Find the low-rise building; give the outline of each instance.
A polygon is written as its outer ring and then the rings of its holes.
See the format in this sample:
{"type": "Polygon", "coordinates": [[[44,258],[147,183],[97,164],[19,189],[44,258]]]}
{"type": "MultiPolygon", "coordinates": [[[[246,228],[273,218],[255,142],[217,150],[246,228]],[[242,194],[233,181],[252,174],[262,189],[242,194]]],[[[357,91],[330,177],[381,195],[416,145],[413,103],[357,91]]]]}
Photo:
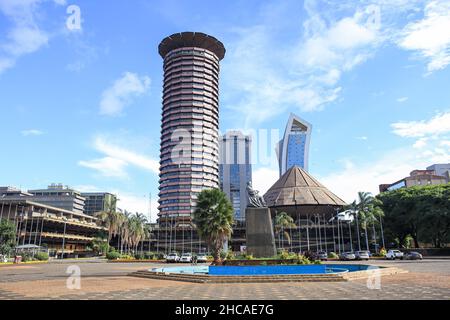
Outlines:
{"type": "Polygon", "coordinates": [[[75,190],[61,184],[51,184],[47,189],[29,190],[27,192],[33,195],[33,201],[74,212],[79,213],[84,213],[85,199],[81,194],[81,193],[75,190]]]}
{"type": "Polygon", "coordinates": [[[89,244],[94,240],[101,231],[106,232],[107,229],[99,225],[97,218],[80,213],[66,210],[33,201],[28,197],[26,198],[18,196],[6,196],[0,199],[0,219],[7,219],[14,223],[16,230],[16,241],[17,245],[34,245],[46,247],[51,255],[62,255],[77,254],[82,255],[87,253],[89,244]]]}
{"type": "Polygon", "coordinates": [[[418,186],[432,185],[445,184],[449,182],[448,170],[446,175],[440,175],[433,169],[433,165],[424,170],[415,170],[411,172],[409,176],[390,184],[383,184],[379,185],[380,192],[392,191],[397,189],[418,186]]]}

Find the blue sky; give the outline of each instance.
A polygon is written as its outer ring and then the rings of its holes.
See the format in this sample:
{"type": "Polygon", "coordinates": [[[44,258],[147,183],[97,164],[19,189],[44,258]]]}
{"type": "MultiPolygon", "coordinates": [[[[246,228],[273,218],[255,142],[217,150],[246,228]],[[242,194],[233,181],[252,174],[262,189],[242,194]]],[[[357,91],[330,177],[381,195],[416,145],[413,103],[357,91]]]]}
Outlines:
{"type": "Polygon", "coordinates": [[[264,192],[277,178],[274,146],[264,147],[263,141],[271,141],[264,131],[278,130],[281,137],[291,111],[313,124],[309,171],[334,192],[348,201],[352,201],[360,190],[377,192],[378,184],[398,180],[413,170],[435,163],[450,162],[450,1],[408,1],[404,0],[342,1],[174,1],[128,1],[0,0],[0,96],[2,151],[0,174],[0,185],[12,185],[26,189],[42,187],[56,181],[87,191],[101,190],[119,193],[122,208],[147,213],[151,192],[153,219],[156,213],[158,158],[161,111],[162,61],[157,52],[158,43],[166,36],[180,31],[201,31],[215,36],[225,44],[227,52],[221,66],[220,130],[240,129],[254,132],[254,185],[264,192]],[[68,28],[66,21],[73,13],[71,4],[80,10],[80,29],[68,28]],[[259,154],[270,155],[266,162],[259,154]]]}

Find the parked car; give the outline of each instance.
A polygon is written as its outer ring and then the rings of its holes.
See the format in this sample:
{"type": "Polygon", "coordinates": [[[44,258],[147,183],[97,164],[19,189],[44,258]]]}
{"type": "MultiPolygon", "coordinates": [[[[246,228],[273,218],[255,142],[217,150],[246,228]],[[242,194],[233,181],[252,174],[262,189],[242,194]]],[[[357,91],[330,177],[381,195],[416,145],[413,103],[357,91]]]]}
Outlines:
{"type": "Polygon", "coordinates": [[[351,260],[355,260],[356,258],[355,254],[352,252],[344,252],[339,256],[340,260],[344,260],[346,261],[351,260]]]}
{"type": "Polygon", "coordinates": [[[176,253],[170,253],[166,258],[166,262],[169,263],[176,263],[180,261],[180,258],[178,254],[176,253]]]}
{"type": "Polygon", "coordinates": [[[422,260],[423,258],[422,254],[421,254],[417,252],[411,251],[413,252],[409,252],[404,255],[404,259],[409,260],[422,260]]]}
{"type": "Polygon", "coordinates": [[[319,251],[318,253],[317,251],[317,260],[326,261],[328,260],[328,256],[327,252],[323,251],[319,251]]]}
{"type": "Polygon", "coordinates": [[[404,253],[399,250],[389,250],[385,255],[386,259],[396,260],[394,259],[403,259],[404,253]]]}
{"type": "Polygon", "coordinates": [[[192,263],[192,254],[190,253],[186,253],[182,254],[180,259],[179,262],[186,263],[192,263]]]}
{"type": "Polygon", "coordinates": [[[356,250],[355,255],[356,260],[369,260],[370,258],[370,252],[368,251],[357,251],[356,250]]]}
{"type": "Polygon", "coordinates": [[[199,253],[197,256],[197,263],[207,263],[207,255],[203,253],[199,253]]]}

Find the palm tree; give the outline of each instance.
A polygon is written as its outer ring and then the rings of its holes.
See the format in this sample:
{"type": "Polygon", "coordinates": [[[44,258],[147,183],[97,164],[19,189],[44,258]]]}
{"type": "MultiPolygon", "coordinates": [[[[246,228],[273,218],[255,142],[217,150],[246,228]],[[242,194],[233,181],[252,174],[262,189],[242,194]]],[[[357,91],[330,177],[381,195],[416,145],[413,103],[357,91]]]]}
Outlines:
{"type": "Polygon", "coordinates": [[[116,200],[112,200],[111,202],[105,203],[105,210],[95,213],[94,216],[96,216],[108,230],[108,245],[111,240],[113,236],[117,235],[120,224],[120,212],[116,211],[116,200]]]}
{"type": "Polygon", "coordinates": [[[278,214],[277,214],[275,218],[275,233],[279,235],[280,243],[281,241],[281,236],[282,236],[288,240],[288,244],[290,245],[291,243],[291,239],[290,234],[284,229],[289,228],[296,227],[293,218],[289,216],[286,212],[282,212],[278,214]]]}
{"type": "Polygon", "coordinates": [[[193,218],[193,222],[197,227],[198,232],[201,237],[205,239],[213,250],[214,264],[220,264],[220,253],[222,250],[224,242],[232,235],[233,213],[233,208],[226,194],[218,189],[208,189],[200,192],[198,196],[197,203],[193,218]]]}
{"type": "Polygon", "coordinates": [[[366,249],[367,250],[369,251],[368,232],[368,226],[369,224],[372,220],[372,216],[370,212],[370,211],[374,198],[371,193],[367,192],[358,192],[358,198],[359,201],[357,205],[358,207],[358,215],[361,220],[361,227],[364,229],[365,233],[366,249]]]}
{"type": "Polygon", "coordinates": [[[349,210],[351,210],[355,218],[356,226],[357,232],[356,230],[357,236],[358,250],[361,251],[360,235],[359,224],[359,211],[358,209],[359,207],[356,201],[356,200],[346,207],[349,210]]]}

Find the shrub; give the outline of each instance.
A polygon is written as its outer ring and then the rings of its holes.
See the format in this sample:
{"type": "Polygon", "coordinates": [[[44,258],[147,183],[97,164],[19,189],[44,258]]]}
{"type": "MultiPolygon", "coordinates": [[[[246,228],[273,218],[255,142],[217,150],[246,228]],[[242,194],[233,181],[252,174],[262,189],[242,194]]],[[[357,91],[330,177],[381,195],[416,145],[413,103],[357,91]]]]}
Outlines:
{"type": "Polygon", "coordinates": [[[330,252],[329,254],[328,252],[328,258],[333,259],[337,259],[339,258],[338,254],[334,252],[330,252]]]}
{"type": "Polygon", "coordinates": [[[249,254],[251,255],[246,254],[245,257],[246,260],[253,260],[254,259],[253,255],[249,254]]]}
{"type": "Polygon", "coordinates": [[[385,256],[387,253],[386,249],[382,248],[381,247],[379,254],[379,256],[384,257],[385,257],[385,256]]]}
{"type": "Polygon", "coordinates": [[[46,261],[50,258],[49,257],[48,253],[44,252],[37,252],[34,257],[36,260],[41,261],[46,261]]]}
{"type": "Polygon", "coordinates": [[[120,258],[121,257],[120,253],[119,253],[115,251],[111,251],[106,254],[106,258],[109,260],[116,260],[120,258]]]}
{"type": "Polygon", "coordinates": [[[121,254],[123,255],[120,255],[120,259],[127,260],[134,260],[134,257],[130,255],[125,254],[121,254]]]}
{"type": "Polygon", "coordinates": [[[150,260],[155,260],[157,257],[155,253],[151,252],[147,252],[143,254],[143,259],[150,260]]]}
{"type": "Polygon", "coordinates": [[[232,251],[228,251],[226,255],[226,260],[235,260],[236,256],[232,251]]]}
{"type": "Polygon", "coordinates": [[[311,261],[306,257],[302,255],[298,255],[297,262],[297,264],[304,265],[312,264],[311,263],[311,261]]]}
{"type": "Polygon", "coordinates": [[[18,255],[22,256],[22,262],[27,262],[36,260],[37,259],[33,258],[32,254],[27,252],[24,252],[18,255]]]}
{"type": "Polygon", "coordinates": [[[146,259],[145,255],[140,253],[138,253],[134,255],[134,258],[137,260],[142,260],[146,259]]]}

